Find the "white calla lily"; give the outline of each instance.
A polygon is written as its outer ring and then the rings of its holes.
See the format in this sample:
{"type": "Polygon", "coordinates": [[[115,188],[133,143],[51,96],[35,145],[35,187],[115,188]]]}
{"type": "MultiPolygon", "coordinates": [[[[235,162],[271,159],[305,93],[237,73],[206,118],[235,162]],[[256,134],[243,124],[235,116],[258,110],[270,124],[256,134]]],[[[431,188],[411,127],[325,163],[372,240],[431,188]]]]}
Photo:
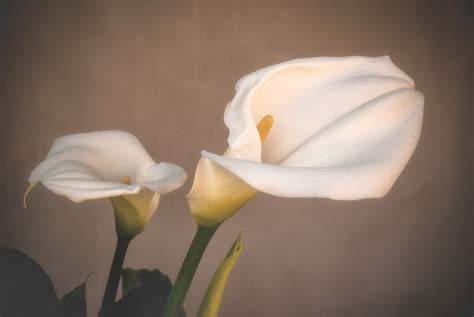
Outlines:
{"type": "Polygon", "coordinates": [[[382,197],[390,190],[414,151],[421,131],[424,103],[424,96],[414,89],[414,81],[386,57],[329,57],[298,59],[267,67],[245,76],[239,80],[236,86],[236,94],[225,110],[224,120],[230,132],[228,149],[222,156],[203,151],[188,200],[193,214],[198,223],[209,227],[216,226],[231,216],[258,191],[281,197],[322,197],[341,200],[351,200],[382,197]],[[274,120],[257,130],[257,124],[269,117],[274,120]],[[238,201],[219,210],[223,205],[215,201],[238,201]]]}
{"type": "Polygon", "coordinates": [[[182,186],[186,179],[186,172],[180,167],[174,164],[162,162],[157,164],[150,156],[136,137],[124,131],[112,130],[76,134],[64,136],[55,140],[46,158],[34,169],[29,178],[30,186],[25,195],[39,182],[55,193],[66,197],[75,202],[81,202],[85,200],[104,198],[110,198],[114,207],[116,219],[116,228],[119,236],[133,236],[141,232],[158,206],[160,195],[168,193],[182,186]]]}

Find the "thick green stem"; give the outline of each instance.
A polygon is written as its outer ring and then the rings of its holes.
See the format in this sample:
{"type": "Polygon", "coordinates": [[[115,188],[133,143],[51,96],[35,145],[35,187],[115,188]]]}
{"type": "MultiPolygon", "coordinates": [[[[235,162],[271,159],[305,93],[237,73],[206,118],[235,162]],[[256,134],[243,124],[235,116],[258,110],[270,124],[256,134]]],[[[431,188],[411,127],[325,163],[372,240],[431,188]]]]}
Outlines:
{"type": "Polygon", "coordinates": [[[189,289],[190,285],[201,259],[203,254],[216,230],[217,230],[218,226],[211,228],[199,225],[196,233],[187,253],[177,277],[162,314],[162,317],[178,317],[181,311],[185,297],[189,289]]]}
{"type": "Polygon", "coordinates": [[[119,235],[117,242],[116,248],[107,283],[103,298],[100,314],[100,316],[105,317],[110,315],[110,312],[115,302],[115,300],[119,283],[123,265],[128,246],[132,238],[130,237],[120,237],[119,235]]]}

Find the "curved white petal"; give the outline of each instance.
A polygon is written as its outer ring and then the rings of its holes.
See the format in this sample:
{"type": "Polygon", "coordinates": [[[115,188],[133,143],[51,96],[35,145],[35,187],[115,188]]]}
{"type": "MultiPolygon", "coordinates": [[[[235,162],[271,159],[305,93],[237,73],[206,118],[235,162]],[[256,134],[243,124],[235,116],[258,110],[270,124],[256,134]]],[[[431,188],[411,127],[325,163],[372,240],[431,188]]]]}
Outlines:
{"type": "Polygon", "coordinates": [[[186,198],[187,198],[190,209],[195,220],[199,225],[203,225],[207,227],[214,227],[220,224],[233,215],[249,200],[258,193],[255,189],[251,187],[236,176],[206,157],[202,157],[199,161],[196,169],[194,181],[191,189],[186,198]]]}
{"type": "Polygon", "coordinates": [[[236,96],[226,109],[225,122],[230,131],[229,141],[230,155],[222,156],[204,152],[203,155],[228,170],[259,191],[282,197],[323,197],[345,200],[379,197],[387,193],[407,163],[417,144],[421,130],[424,102],[423,95],[415,90],[413,81],[387,58],[346,57],[342,58],[316,58],[296,60],[268,67],[246,76],[238,82],[236,96]],[[274,123],[267,140],[262,146],[255,124],[265,115],[273,115],[274,123]]]}
{"type": "Polygon", "coordinates": [[[142,189],[147,189],[163,194],[167,193],[181,186],[186,178],[186,173],[178,166],[168,163],[157,164],[148,154],[141,143],[132,134],[122,131],[112,130],[69,135],[56,139],[45,160],[34,169],[29,178],[30,183],[42,182],[47,188],[76,202],[80,202],[89,199],[95,199],[130,194],[136,194],[142,189]],[[131,185],[123,184],[121,178],[127,175],[131,181],[131,185]]]}
{"type": "Polygon", "coordinates": [[[393,64],[388,57],[371,58],[354,56],[356,57],[320,57],[294,60],[264,68],[241,78],[236,85],[236,95],[225,111],[224,120],[229,129],[229,146],[233,157],[257,161],[279,164],[312,136],[346,115],[383,95],[405,88],[414,88],[413,80],[393,64]],[[273,127],[263,147],[255,126],[263,116],[270,114],[274,119],[273,127]]]}
{"type": "Polygon", "coordinates": [[[165,162],[160,162],[162,163],[152,165],[145,169],[139,171],[136,178],[136,183],[153,191],[162,194],[166,194],[179,188],[183,185],[186,179],[187,175],[185,171],[181,167],[174,164],[165,162]]]}

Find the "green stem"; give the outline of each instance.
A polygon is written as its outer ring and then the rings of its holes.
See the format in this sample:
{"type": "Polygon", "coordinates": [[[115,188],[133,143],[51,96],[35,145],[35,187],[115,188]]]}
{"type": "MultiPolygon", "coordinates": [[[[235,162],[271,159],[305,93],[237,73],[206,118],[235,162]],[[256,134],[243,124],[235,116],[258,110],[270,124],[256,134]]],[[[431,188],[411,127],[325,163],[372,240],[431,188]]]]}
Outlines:
{"type": "Polygon", "coordinates": [[[104,294],[101,308],[100,312],[100,316],[109,316],[112,308],[115,302],[115,300],[119,283],[123,265],[128,246],[132,238],[130,237],[120,237],[119,235],[117,242],[113,260],[110,271],[106,287],[104,294]]]}
{"type": "Polygon", "coordinates": [[[166,304],[162,313],[162,317],[178,317],[182,309],[183,303],[190,286],[192,280],[203,254],[211,239],[218,227],[218,226],[211,228],[199,225],[196,233],[184,260],[166,304]]]}

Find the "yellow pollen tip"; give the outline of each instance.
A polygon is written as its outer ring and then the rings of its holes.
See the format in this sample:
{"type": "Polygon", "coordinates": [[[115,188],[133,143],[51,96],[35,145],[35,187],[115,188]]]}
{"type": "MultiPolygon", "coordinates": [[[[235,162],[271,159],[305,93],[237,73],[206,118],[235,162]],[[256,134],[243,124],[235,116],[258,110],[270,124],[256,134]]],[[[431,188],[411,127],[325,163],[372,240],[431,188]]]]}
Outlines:
{"type": "Polygon", "coordinates": [[[257,127],[260,137],[260,138],[263,143],[266,139],[273,125],[273,123],[274,121],[272,116],[270,115],[265,115],[260,121],[257,125],[257,127]]]}
{"type": "Polygon", "coordinates": [[[123,176],[121,179],[121,183],[128,185],[131,185],[131,181],[129,176],[123,176]]]}

